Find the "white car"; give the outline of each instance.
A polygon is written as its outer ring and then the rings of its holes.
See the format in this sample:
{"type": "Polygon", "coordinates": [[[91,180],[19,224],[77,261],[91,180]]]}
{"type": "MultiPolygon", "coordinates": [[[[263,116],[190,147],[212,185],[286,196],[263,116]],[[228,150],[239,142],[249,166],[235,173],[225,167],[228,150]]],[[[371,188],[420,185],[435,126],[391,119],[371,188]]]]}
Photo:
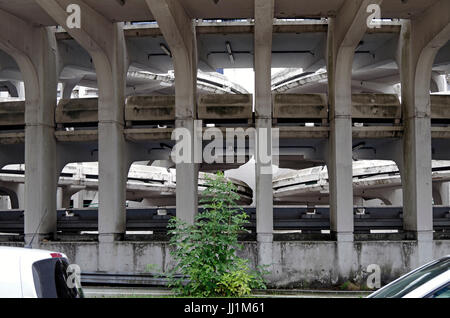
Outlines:
{"type": "Polygon", "coordinates": [[[368,296],[368,298],[450,298],[450,255],[449,255],[438,260],[433,261],[405,275],[394,281],[368,296]]]}
{"type": "Polygon", "coordinates": [[[83,297],[81,286],[77,284],[68,284],[69,280],[68,268],[69,264],[66,256],[62,253],[40,250],[23,248],[5,247],[0,247],[0,298],[78,298],[83,297]],[[68,286],[74,286],[72,289],[68,286]]]}

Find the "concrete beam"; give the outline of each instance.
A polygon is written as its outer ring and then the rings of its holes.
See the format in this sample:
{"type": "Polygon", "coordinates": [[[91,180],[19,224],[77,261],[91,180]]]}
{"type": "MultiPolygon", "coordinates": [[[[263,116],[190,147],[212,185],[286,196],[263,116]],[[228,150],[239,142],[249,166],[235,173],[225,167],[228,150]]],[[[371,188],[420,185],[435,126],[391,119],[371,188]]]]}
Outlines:
{"type": "Polygon", "coordinates": [[[399,34],[391,37],[392,38],[385,42],[374,50],[369,52],[372,54],[360,54],[359,58],[354,60],[356,61],[353,64],[353,76],[366,72],[375,68],[380,68],[388,66],[392,63],[395,63],[395,59],[398,46],[399,38],[399,34]]]}
{"type": "Polygon", "coordinates": [[[25,148],[26,178],[25,185],[25,239],[28,243],[34,233],[37,233],[37,239],[34,243],[38,244],[43,237],[53,236],[56,232],[56,183],[57,179],[56,164],[56,142],[54,136],[54,112],[56,104],[57,76],[57,46],[53,32],[49,29],[34,26],[4,11],[0,11],[0,48],[13,57],[21,70],[25,85],[26,94],[25,121],[26,125],[25,134],[26,143],[25,148]]]}
{"type": "Polygon", "coordinates": [[[367,93],[368,92],[372,92],[388,94],[395,94],[397,93],[394,85],[371,81],[362,81],[352,80],[352,86],[355,90],[367,93]]]}
{"type": "MultiPolygon", "coordinates": [[[[158,74],[161,74],[167,72],[163,68],[158,65],[151,57],[150,59],[147,52],[139,48],[131,41],[127,41],[128,52],[130,59],[130,64],[138,67],[143,70],[158,74]]],[[[126,29],[125,34],[126,36],[126,29]]]]}
{"type": "Polygon", "coordinates": [[[297,119],[304,120],[313,119],[327,121],[328,119],[328,102],[326,94],[273,94],[273,119],[297,119]]]}
{"type": "MultiPolygon", "coordinates": [[[[412,233],[418,241],[431,242],[433,229],[432,214],[431,153],[431,129],[430,84],[433,64],[438,50],[447,43],[450,38],[450,2],[442,0],[427,9],[424,13],[412,20],[403,20],[398,56],[398,61],[400,66],[402,87],[402,99],[404,118],[403,160],[403,176],[404,229],[412,233]]],[[[424,248],[419,262],[423,263],[430,258],[431,252],[424,248]]]]}
{"type": "Polygon", "coordinates": [[[55,121],[58,126],[62,126],[67,125],[71,127],[75,124],[80,124],[93,126],[98,123],[98,98],[84,98],[82,99],[61,99],[57,105],[55,117],[55,121]]]}
{"type": "Polygon", "coordinates": [[[253,96],[250,94],[204,94],[199,97],[198,102],[198,118],[204,120],[218,120],[223,119],[228,120],[239,119],[252,121],[253,115],[253,96]]]}
{"type": "Polygon", "coordinates": [[[394,94],[352,94],[352,118],[355,120],[365,120],[369,119],[374,120],[390,120],[398,122],[399,124],[402,117],[401,106],[398,96],[394,94]]]}
{"type": "MultiPolygon", "coordinates": [[[[197,112],[197,99],[196,95],[197,85],[197,66],[198,62],[197,51],[197,43],[195,23],[187,14],[185,10],[178,0],[146,0],[150,10],[157,21],[172,54],[175,74],[175,107],[176,127],[189,129],[191,136],[190,144],[192,150],[194,150],[194,122],[197,112]]],[[[177,173],[177,196],[176,200],[177,212],[179,218],[189,223],[193,223],[195,216],[198,212],[198,164],[194,163],[195,152],[191,151],[191,159],[189,163],[180,163],[176,165],[177,173]]]]}
{"type": "Polygon", "coordinates": [[[129,166],[126,156],[124,130],[124,112],[126,77],[128,66],[127,53],[122,23],[113,23],[81,0],[35,0],[38,4],[82,46],[92,57],[97,74],[99,93],[99,164],[100,168],[99,177],[100,186],[99,195],[100,200],[99,211],[99,240],[107,242],[120,238],[124,234],[126,225],[126,179],[129,166]],[[71,4],[80,5],[82,17],[82,23],[80,28],[67,28],[67,17],[66,8],[71,4]]]}

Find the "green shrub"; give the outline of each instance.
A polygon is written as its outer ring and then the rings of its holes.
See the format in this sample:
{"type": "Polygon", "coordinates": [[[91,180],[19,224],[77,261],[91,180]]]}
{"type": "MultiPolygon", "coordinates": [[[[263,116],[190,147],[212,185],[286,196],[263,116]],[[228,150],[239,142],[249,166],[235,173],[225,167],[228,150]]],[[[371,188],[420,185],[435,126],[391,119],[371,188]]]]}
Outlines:
{"type": "Polygon", "coordinates": [[[223,274],[221,279],[218,283],[216,288],[216,292],[220,295],[230,297],[241,297],[250,295],[252,289],[257,288],[262,289],[266,289],[261,273],[251,270],[246,262],[241,259],[238,262],[237,268],[234,271],[223,274]]]}
{"type": "Polygon", "coordinates": [[[245,230],[244,226],[248,223],[248,217],[236,203],[239,198],[235,185],[226,179],[222,173],[218,173],[214,178],[207,178],[204,198],[200,202],[204,208],[203,212],[198,214],[193,225],[188,224],[174,217],[169,223],[169,233],[171,237],[170,243],[173,248],[170,255],[176,260],[176,265],[169,275],[169,286],[178,294],[183,296],[206,297],[229,296],[239,296],[248,295],[252,288],[265,288],[262,276],[258,271],[252,271],[247,260],[237,257],[236,251],[243,248],[238,241],[238,235],[245,230]],[[180,274],[189,280],[184,279],[174,276],[180,274]]]}

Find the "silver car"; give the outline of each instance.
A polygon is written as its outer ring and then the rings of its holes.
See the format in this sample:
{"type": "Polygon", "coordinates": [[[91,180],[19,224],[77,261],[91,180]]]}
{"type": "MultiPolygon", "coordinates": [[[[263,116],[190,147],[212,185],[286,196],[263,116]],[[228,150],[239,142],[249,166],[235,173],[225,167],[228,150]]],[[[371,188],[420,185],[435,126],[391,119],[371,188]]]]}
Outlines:
{"type": "Polygon", "coordinates": [[[438,260],[433,261],[405,275],[394,281],[368,296],[368,298],[450,298],[450,255],[449,255],[438,260]]]}

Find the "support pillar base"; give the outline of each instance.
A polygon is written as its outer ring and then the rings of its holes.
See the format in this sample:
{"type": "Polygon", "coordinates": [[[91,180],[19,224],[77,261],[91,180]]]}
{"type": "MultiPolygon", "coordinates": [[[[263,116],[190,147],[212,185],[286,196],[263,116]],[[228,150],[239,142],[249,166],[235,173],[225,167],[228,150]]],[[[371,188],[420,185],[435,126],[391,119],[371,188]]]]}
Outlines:
{"type": "Polygon", "coordinates": [[[354,234],[351,232],[333,232],[332,230],[331,235],[331,239],[338,242],[353,242],[354,240],[354,234]]]}
{"type": "Polygon", "coordinates": [[[258,259],[258,265],[261,266],[268,266],[267,270],[272,267],[273,263],[273,234],[271,233],[258,233],[257,236],[258,259]]]}
{"type": "Polygon", "coordinates": [[[433,241],[433,231],[411,231],[405,230],[405,235],[406,239],[411,240],[419,241],[424,242],[429,241],[433,241]]]}
{"type": "Polygon", "coordinates": [[[99,234],[98,239],[99,243],[113,243],[117,241],[123,241],[124,239],[125,234],[123,233],[115,233],[111,234],[99,234]]]}

